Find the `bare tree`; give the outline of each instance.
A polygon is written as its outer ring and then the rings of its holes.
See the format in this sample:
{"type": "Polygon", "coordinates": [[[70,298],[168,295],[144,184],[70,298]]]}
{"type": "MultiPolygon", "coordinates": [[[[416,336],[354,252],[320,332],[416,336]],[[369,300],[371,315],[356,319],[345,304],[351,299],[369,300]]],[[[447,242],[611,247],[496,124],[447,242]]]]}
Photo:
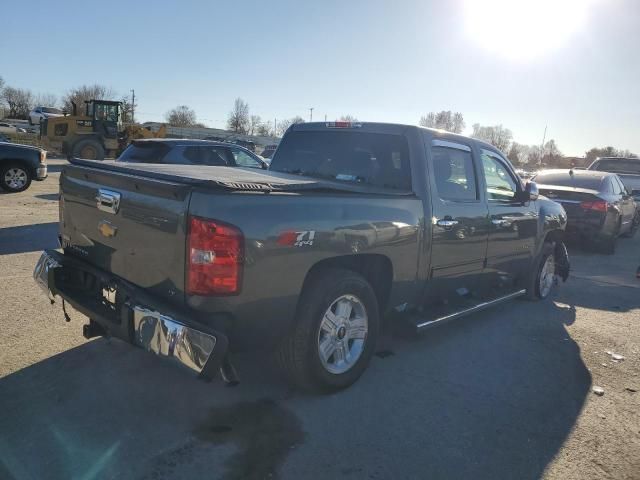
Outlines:
{"type": "Polygon", "coordinates": [[[7,87],[2,90],[2,98],[7,105],[9,110],[8,115],[11,118],[22,119],[26,119],[33,106],[33,95],[29,90],[10,87],[7,87]]]}
{"type": "Polygon", "coordinates": [[[452,124],[452,130],[450,130],[454,133],[461,133],[464,129],[466,126],[462,113],[458,112],[453,113],[452,124]]]}
{"type": "Polygon", "coordinates": [[[58,98],[56,95],[49,93],[40,93],[35,96],[34,105],[39,106],[51,107],[56,108],[58,105],[58,98]]]}
{"type": "Polygon", "coordinates": [[[92,100],[112,100],[115,98],[115,94],[111,88],[103,85],[95,84],[93,85],[84,85],[71,89],[63,98],[63,106],[66,111],[71,112],[73,111],[73,103],[75,103],[78,109],[77,113],[82,114],[85,110],[85,102],[92,100]]]}
{"type": "Polygon", "coordinates": [[[601,148],[595,147],[586,152],[585,151],[585,155],[586,165],[590,165],[596,158],[601,157],[609,157],[616,156],[632,158],[637,158],[636,154],[629,151],[628,149],[626,150],[617,149],[611,146],[601,148]]]}
{"type": "Polygon", "coordinates": [[[124,123],[132,123],[134,120],[133,115],[138,104],[132,105],[131,98],[127,95],[123,95],[120,100],[122,104],[121,109],[121,121],[124,123]]]}
{"type": "Polygon", "coordinates": [[[262,122],[257,125],[255,134],[259,136],[274,136],[275,134],[272,130],[270,122],[262,122]]]}
{"type": "Polygon", "coordinates": [[[542,161],[546,166],[563,167],[563,156],[556,144],[555,140],[551,139],[544,145],[543,150],[543,154],[542,161]]]}
{"type": "Polygon", "coordinates": [[[194,110],[185,105],[180,105],[167,112],[165,115],[166,120],[169,125],[179,127],[192,127],[196,125],[196,114],[194,110]]]}
{"type": "Polygon", "coordinates": [[[436,128],[435,114],[434,112],[430,112],[425,116],[420,117],[419,125],[425,127],[432,128],[436,128]]]}
{"type": "MultiPolygon", "coordinates": [[[[339,118],[339,121],[348,122],[355,123],[353,122],[358,122],[358,120],[355,116],[348,114],[346,115],[344,115],[339,118]]],[[[301,123],[305,121],[300,118],[301,117],[295,117],[302,120],[302,122],[293,122],[296,123],[301,123]]]]}
{"type": "Polygon", "coordinates": [[[422,116],[418,124],[425,127],[440,129],[455,133],[461,133],[466,125],[462,113],[449,111],[441,111],[439,112],[429,112],[426,116],[422,116]]]}
{"type": "Polygon", "coordinates": [[[305,121],[301,116],[297,116],[290,119],[286,119],[278,122],[277,128],[275,134],[279,137],[283,136],[289,127],[294,124],[305,123],[305,121]]]}
{"type": "Polygon", "coordinates": [[[258,115],[251,115],[249,118],[248,130],[248,134],[251,135],[255,135],[257,131],[259,125],[262,124],[262,120],[260,116],[258,115]]]}
{"type": "Polygon", "coordinates": [[[239,97],[235,100],[233,109],[229,113],[227,124],[227,128],[237,133],[245,134],[248,132],[250,125],[249,106],[250,105],[239,97]]]}
{"type": "Polygon", "coordinates": [[[492,126],[482,126],[477,123],[473,125],[473,130],[472,137],[488,142],[503,152],[508,150],[513,137],[512,131],[500,125],[492,126]]]}

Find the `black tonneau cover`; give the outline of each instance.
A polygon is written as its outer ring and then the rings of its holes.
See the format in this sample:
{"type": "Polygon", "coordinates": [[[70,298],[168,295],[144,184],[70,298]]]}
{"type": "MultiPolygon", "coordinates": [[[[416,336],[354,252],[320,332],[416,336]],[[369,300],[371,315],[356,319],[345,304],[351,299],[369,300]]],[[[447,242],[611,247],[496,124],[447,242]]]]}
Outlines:
{"type": "Polygon", "coordinates": [[[291,192],[315,190],[330,190],[355,193],[396,195],[412,195],[412,192],[406,192],[369,186],[313,178],[279,172],[235,167],[170,164],[152,164],[89,160],[73,158],[69,161],[74,165],[129,174],[149,178],[198,186],[206,186],[238,191],[291,192]]]}

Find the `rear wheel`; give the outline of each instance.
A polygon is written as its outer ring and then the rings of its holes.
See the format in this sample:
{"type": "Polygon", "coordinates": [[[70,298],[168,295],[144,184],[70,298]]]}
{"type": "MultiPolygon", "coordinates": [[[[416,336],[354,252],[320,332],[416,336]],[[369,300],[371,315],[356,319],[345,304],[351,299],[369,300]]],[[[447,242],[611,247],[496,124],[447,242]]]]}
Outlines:
{"type": "Polygon", "coordinates": [[[618,220],[618,223],[615,232],[609,237],[602,240],[600,244],[600,251],[604,254],[610,255],[615,254],[617,244],[618,236],[620,235],[621,227],[621,220],[618,220]]]}
{"type": "Polygon", "coordinates": [[[0,188],[7,191],[15,193],[26,190],[30,186],[32,179],[28,169],[19,163],[11,163],[0,168],[0,188]]]}
{"type": "Polygon", "coordinates": [[[545,242],[541,252],[530,275],[529,284],[527,290],[527,298],[531,300],[542,300],[546,298],[550,295],[557,284],[555,255],[554,254],[554,244],[551,242],[545,242]]]}
{"type": "Polygon", "coordinates": [[[307,390],[317,390],[330,391],[348,387],[358,379],[367,367],[375,348],[379,326],[379,314],[376,296],[370,284],[360,275],[352,271],[336,268],[330,268],[316,274],[307,284],[301,297],[294,329],[283,342],[278,352],[279,363],[291,381],[297,386],[307,390]]]}
{"type": "Polygon", "coordinates": [[[84,139],[77,142],[73,147],[72,152],[72,156],[78,158],[96,160],[103,160],[105,157],[105,151],[103,147],[97,140],[93,139],[84,139]]]}
{"type": "Polygon", "coordinates": [[[635,235],[637,231],[640,226],[640,213],[636,213],[636,214],[633,220],[630,228],[623,236],[627,238],[633,238],[635,235]]]}

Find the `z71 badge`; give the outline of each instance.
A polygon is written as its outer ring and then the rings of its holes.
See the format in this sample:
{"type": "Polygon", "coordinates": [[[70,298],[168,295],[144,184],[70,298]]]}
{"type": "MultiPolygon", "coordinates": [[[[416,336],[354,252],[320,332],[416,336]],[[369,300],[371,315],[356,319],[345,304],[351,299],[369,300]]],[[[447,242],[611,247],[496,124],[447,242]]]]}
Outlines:
{"type": "Polygon", "coordinates": [[[277,242],[279,245],[286,246],[294,246],[298,247],[307,246],[312,246],[314,242],[316,231],[286,231],[279,235],[277,242]]]}

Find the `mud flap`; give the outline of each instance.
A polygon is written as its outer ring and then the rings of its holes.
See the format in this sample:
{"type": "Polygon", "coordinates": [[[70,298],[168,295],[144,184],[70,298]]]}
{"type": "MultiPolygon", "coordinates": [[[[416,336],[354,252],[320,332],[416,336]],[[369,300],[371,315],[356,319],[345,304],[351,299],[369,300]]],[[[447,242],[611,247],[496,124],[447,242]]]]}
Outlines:
{"type": "Polygon", "coordinates": [[[554,252],[554,257],[556,265],[556,275],[560,277],[565,283],[568,278],[570,271],[570,262],[566,246],[563,242],[556,242],[554,252]]]}

